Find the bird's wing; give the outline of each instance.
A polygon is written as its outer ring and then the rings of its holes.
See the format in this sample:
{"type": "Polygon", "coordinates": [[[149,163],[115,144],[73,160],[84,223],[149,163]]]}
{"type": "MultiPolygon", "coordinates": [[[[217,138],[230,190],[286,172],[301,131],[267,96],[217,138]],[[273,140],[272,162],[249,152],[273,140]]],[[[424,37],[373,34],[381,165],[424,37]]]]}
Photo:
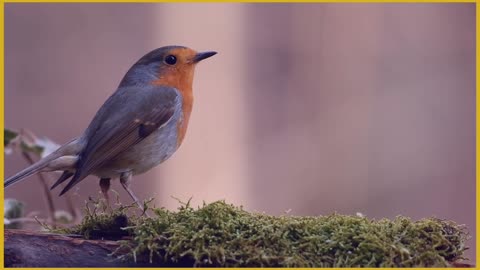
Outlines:
{"type": "Polygon", "coordinates": [[[59,195],[62,195],[87,176],[100,167],[121,153],[145,138],[153,132],[167,124],[177,110],[181,110],[181,96],[175,88],[160,86],[149,86],[147,87],[131,87],[119,88],[104,104],[97,113],[85,133],[86,146],[80,155],[75,174],[72,179],[59,195]]]}

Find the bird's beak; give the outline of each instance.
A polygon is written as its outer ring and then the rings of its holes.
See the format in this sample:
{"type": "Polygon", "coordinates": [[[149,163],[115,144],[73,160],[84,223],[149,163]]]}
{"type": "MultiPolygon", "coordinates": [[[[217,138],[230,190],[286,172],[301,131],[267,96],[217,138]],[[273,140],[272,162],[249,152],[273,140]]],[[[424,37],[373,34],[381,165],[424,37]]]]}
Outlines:
{"type": "Polygon", "coordinates": [[[192,60],[193,63],[197,63],[218,53],[213,51],[209,51],[207,52],[201,52],[196,54],[192,60]]]}

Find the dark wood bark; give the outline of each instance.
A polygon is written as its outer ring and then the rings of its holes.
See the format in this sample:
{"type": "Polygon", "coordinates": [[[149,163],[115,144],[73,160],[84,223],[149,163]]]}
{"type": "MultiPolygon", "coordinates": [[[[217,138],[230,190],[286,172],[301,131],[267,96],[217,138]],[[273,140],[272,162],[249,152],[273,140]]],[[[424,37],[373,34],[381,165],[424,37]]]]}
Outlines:
{"type": "Polygon", "coordinates": [[[5,267],[128,267],[134,266],[139,267],[146,266],[153,267],[159,265],[143,264],[136,264],[119,260],[109,255],[120,246],[117,241],[103,240],[88,240],[57,234],[27,231],[23,230],[5,230],[5,267]]]}

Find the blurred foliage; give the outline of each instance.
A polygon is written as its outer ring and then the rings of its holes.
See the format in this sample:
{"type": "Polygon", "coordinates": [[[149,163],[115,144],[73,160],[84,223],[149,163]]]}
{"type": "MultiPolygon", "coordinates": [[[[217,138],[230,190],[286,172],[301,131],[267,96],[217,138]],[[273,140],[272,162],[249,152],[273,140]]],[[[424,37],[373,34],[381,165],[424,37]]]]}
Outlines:
{"type": "Polygon", "coordinates": [[[22,151],[27,153],[31,153],[41,158],[42,158],[49,154],[55,150],[60,146],[49,139],[45,138],[39,138],[35,137],[32,133],[24,131],[25,132],[18,132],[8,129],[4,129],[4,141],[5,153],[10,154],[17,146],[22,151]]]}
{"type": "MultiPolygon", "coordinates": [[[[4,128],[4,142],[5,154],[10,154],[15,151],[18,151],[27,156],[28,161],[30,153],[37,158],[42,158],[59,148],[60,145],[47,138],[38,138],[31,132],[24,130],[19,132],[4,128]]],[[[24,207],[23,203],[13,199],[7,199],[4,201],[5,209],[5,224],[7,224],[6,228],[21,228],[21,222],[12,222],[11,224],[9,219],[24,217],[24,207]],[[9,214],[7,215],[7,209],[9,214]]],[[[55,222],[68,223],[72,223],[74,219],[71,213],[62,210],[58,211],[55,211],[52,215],[55,222]]],[[[32,219],[24,219],[26,221],[32,219]]]]}
{"type": "Polygon", "coordinates": [[[66,211],[62,210],[56,210],[54,214],[55,221],[64,224],[69,224],[73,222],[74,222],[74,218],[72,214],[66,211]]]}
{"type": "Polygon", "coordinates": [[[24,204],[21,202],[17,200],[13,199],[5,199],[4,202],[4,220],[5,228],[10,229],[17,229],[21,228],[21,223],[19,222],[11,221],[11,220],[23,217],[24,215],[24,204]]]}
{"type": "Polygon", "coordinates": [[[5,151],[6,155],[11,153],[13,149],[12,148],[18,145],[21,150],[25,152],[32,153],[38,156],[40,156],[43,151],[43,147],[36,145],[33,141],[24,139],[23,137],[19,135],[19,133],[11,130],[5,129],[4,130],[4,143],[5,151]]]}
{"type": "Polygon", "coordinates": [[[464,227],[449,221],[432,218],[415,221],[400,216],[394,219],[370,220],[362,216],[348,216],[335,214],[314,217],[276,216],[246,212],[241,208],[219,201],[194,209],[188,203],[183,205],[175,212],[160,208],[151,209],[157,216],[153,218],[134,216],[127,218],[126,211],[129,207],[121,207],[112,211],[102,211],[97,208],[91,209],[87,206],[86,216],[80,225],[65,232],[80,234],[92,238],[112,237],[111,232],[116,232],[123,236],[129,235],[132,239],[124,242],[120,250],[130,250],[126,255],[117,255],[123,259],[154,262],[169,266],[270,267],[415,267],[448,266],[452,263],[462,259],[468,235],[464,227]]]}

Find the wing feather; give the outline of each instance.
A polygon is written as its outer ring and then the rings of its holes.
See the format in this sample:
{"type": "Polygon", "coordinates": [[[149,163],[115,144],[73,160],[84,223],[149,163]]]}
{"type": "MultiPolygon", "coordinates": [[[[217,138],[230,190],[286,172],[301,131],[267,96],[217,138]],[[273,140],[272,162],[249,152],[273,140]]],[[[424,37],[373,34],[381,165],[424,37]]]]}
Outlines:
{"type": "Polygon", "coordinates": [[[59,195],[62,195],[87,176],[103,165],[134,145],[138,143],[155,131],[166,125],[180,107],[181,99],[179,93],[176,89],[170,87],[156,86],[151,86],[147,87],[127,87],[118,89],[105,103],[94,118],[85,133],[87,144],[82,152],[74,175],[72,179],[59,195]]]}

